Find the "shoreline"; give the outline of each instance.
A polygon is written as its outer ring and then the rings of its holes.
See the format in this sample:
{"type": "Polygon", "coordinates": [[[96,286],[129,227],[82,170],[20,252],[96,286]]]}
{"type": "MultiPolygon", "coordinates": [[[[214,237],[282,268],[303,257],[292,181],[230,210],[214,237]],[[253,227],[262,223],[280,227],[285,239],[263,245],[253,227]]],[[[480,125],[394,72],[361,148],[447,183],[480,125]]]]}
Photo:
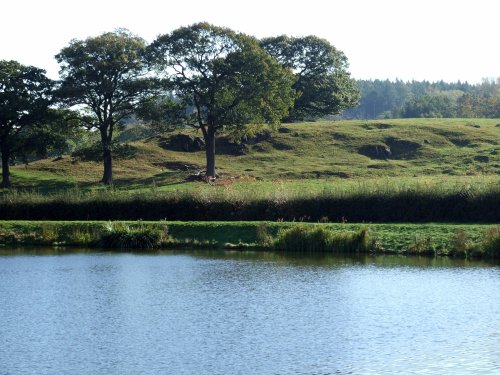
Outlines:
{"type": "MultiPolygon", "coordinates": [[[[276,248],[275,239],[282,233],[293,228],[301,228],[308,230],[324,229],[336,235],[352,234],[367,231],[370,245],[359,250],[350,249],[347,252],[374,254],[445,256],[465,258],[485,258],[489,257],[481,250],[481,244],[488,230],[498,232],[500,224],[429,223],[425,224],[391,223],[377,224],[359,223],[316,223],[253,221],[241,222],[146,221],[0,221],[0,244],[1,248],[12,247],[39,247],[98,248],[103,247],[109,249],[134,250],[134,245],[109,242],[104,247],[101,240],[113,227],[140,234],[149,233],[153,230],[160,231],[162,237],[156,242],[160,245],[146,246],[147,250],[190,249],[210,249],[295,252],[276,248]]],[[[315,249],[304,253],[322,253],[329,254],[345,252],[332,249],[315,249]]],[[[135,250],[142,251],[138,246],[135,250]]]]}

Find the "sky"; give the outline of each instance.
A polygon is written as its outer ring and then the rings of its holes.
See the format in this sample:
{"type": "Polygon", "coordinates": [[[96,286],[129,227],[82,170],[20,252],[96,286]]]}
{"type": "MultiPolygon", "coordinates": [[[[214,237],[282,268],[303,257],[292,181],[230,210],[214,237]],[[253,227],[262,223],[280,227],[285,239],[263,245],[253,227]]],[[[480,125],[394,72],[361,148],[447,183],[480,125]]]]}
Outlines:
{"type": "Polygon", "coordinates": [[[53,57],[73,39],[83,39],[120,28],[125,28],[151,42],[159,35],[168,33],[179,27],[203,21],[230,28],[260,38],[285,34],[292,36],[315,35],[325,39],[345,53],[350,63],[349,70],[355,79],[421,80],[478,83],[484,78],[500,77],[500,0],[253,0],[247,1],[231,0],[192,0],[188,1],[142,0],[3,0],[1,5],[0,38],[0,60],[11,60],[45,69],[51,78],[57,79],[59,66],[53,57]]]}

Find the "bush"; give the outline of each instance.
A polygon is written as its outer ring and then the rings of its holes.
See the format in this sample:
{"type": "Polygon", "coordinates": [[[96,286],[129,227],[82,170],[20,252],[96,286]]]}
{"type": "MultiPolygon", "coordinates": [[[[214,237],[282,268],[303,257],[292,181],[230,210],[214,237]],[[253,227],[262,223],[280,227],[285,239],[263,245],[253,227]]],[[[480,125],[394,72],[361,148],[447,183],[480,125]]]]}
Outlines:
{"type": "Polygon", "coordinates": [[[168,228],[166,225],[162,226],[146,226],[141,223],[129,226],[122,223],[113,223],[111,222],[106,225],[105,231],[101,236],[99,243],[100,247],[107,248],[134,249],[151,249],[159,247],[166,239],[168,235],[168,228]]]}
{"type": "Polygon", "coordinates": [[[433,242],[431,238],[425,237],[427,238],[415,237],[414,241],[407,249],[406,253],[410,255],[419,255],[434,256],[438,254],[438,246],[433,242]]]}
{"type": "Polygon", "coordinates": [[[256,229],[256,233],[257,243],[260,247],[268,248],[273,246],[273,241],[274,241],[273,237],[269,234],[268,230],[268,226],[266,223],[262,223],[257,225],[256,229]]]}
{"type": "MultiPolygon", "coordinates": [[[[99,162],[103,161],[102,154],[103,154],[101,142],[97,142],[87,147],[84,147],[74,151],[71,156],[81,161],[90,161],[99,162]]],[[[136,155],[136,149],[132,146],[127,144],[117,143],[113,142],[111,145],[111,149],[114,159],[129,159],[136,155]]]]}
{"type": "Polygon", "coordinates": [[[357,232],[352,232],[348,231],[342,232],[335,232],[323,226],[317,226],[299,225],[289,229],[281,230],[278,234],[277,240],[275,242],[275,247],[280,250],[295,252],[324,252],[341,253],[366,252],[372,249],[374,243],[369,238],[368,232],[365,228],[357,232]]]}
{"type": "Polygon", "coordinates": [[[488,229],[485,233],[485,235],[481,245],[481,247],[484,252],[486,256],[495,259],[500,259],[500,225],[496,226],[488,229]]]}
{"type": "Polygon", "coordinates": [[[470,238],[464,230],[458,230],[454,232],[452,239],[451,237],[450,250],[448,251],[448,255],[456,257],[466,258],[469,250],[472,245],[470,238]]]}

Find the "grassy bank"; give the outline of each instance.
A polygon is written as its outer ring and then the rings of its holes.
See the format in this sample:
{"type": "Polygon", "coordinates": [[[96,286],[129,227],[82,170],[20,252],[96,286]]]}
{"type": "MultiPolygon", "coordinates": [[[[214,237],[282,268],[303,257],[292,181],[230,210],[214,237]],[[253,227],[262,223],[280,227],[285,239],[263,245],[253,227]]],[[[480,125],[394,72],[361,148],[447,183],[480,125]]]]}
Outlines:
{"type": "Polygon", "coordinates": [[[497,178],[478,178],[450,181],[439,179],[413,179],[396,180],[385,179],[325,182],[315,180],[260,183],[239,183],[226,186],[208,185],[198,181],[197,187],[189,191],[161,191],[153,188],[147,191],[134,192],[114,189],[89,191],[74,189],[47,194],[32,192],[11,191],[0,197],[0,220],[11,220],[157,220],[246,221],[250,220],[332,222],[500,222],[500,185],[497,178]]]}
{"type": "Polygon", "coordinates": [[[137,247],[154,248],[206,247],[211,248],[256,248],[289,252],[322,252],[326,251],[351,252],[368,252],[398,254],[445,255],[464,257],[480,257],[495,254],[498,258],[500,243],[500,229],[499,225],[457,224],[350,224],[270,222],[110,222],[88,221],[60,222],[20,221],[1,221],[0,226],[0,244],[4,246],[25,246],[29,245],[131,248],[137,247]],[[146,237],[147,246],[137,246],[137,235],[146,237]]]}

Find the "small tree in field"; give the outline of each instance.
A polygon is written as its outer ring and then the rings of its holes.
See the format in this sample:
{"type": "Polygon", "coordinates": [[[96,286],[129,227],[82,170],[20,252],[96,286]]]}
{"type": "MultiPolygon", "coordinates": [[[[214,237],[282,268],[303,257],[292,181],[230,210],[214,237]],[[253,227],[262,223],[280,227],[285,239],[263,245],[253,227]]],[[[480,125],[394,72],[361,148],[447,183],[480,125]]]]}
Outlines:
{"type": "Polygon", "coordinates": [[[290,70],[282,66],[273,58],[260,48],[258,41],[251,37],[205,23],[201,23],[186,27],[182,27],[169,34],[160,36],[151,46],[151,55],[158,68],[168,76],[175,96],[180,99],[185,107],[191,106],[195,109],[192,114],[186,117],[186,123],[196,129],[202,130],[206,145],[206,176],[215,176],[215,141],[217,134],[223,131],[245,131],[250,125],[267,124],[276,125],[287,114],[294,101],[296,94],[292,88],[294,77],[290,70]]]}
{"type": "Polygon", "coordinates": [[[41,125],[48,118],[53,86],[53,82],[45,76],[45,71],[32,66],[25,66],[15,61],[9,61],[1,60],[0,65],[0,150],[2,162],[2,180],[0,187],[11,187],[10,178],[9,161],[16,145],[19,145],[19,141],[26,129],[41,125]]]}
{"type": "Polygon", "coordinates": [[[68,105],[78,109],[85,114],[87,129],[97,129],[100,135],[103,155],[104,173],[101,182],[109,185],[112,181],[112,162],[111,145],[115,128],[124,118],[132,115],[138,106],[148,99],[156,86],[156,81],[148,76],[144,52],[146,47],[145,41],[125,30],[120,29],[114,32],[108,32],[96,37],[91,37],[84,40],[74,40],[55,57],[61,66],[60,74],[62,78],[60,92],[61,99],[68,105]]]}

